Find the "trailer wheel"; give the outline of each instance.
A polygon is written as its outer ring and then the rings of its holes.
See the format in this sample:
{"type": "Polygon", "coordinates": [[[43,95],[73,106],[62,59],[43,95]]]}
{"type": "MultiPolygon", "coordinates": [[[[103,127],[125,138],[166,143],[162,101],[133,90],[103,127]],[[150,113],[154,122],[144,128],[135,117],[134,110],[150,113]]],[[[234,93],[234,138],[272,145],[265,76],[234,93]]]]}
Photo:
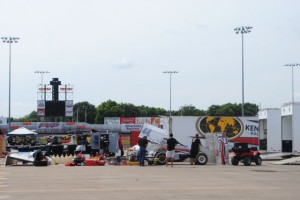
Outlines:
{"type": "Polygon", "coordinates": [[[207,155],[203,153],[200,153],[196,156],[195,160],[195,164],[198,165],[205,165],[206,164],[208,160],[207,155]]]}
{"type": "Polygon", "coordinates": [[[249,156],[247,156],[243,158],[243,162],[245,166],[250,166],[251,164],[251,157],[249,156]]]}
{"type": "Polygon", "coordinates": [[[235,156],[231,158],[231,164],[235,166],[237,166],[239,163],[239,159],[235,156]]]}
{"type": "Polygon", "coordinates": [[[259,156],[258,155],[255,159],[255,164],[257,165],[261,165],[262,163],[262,158],[259,156]]]}

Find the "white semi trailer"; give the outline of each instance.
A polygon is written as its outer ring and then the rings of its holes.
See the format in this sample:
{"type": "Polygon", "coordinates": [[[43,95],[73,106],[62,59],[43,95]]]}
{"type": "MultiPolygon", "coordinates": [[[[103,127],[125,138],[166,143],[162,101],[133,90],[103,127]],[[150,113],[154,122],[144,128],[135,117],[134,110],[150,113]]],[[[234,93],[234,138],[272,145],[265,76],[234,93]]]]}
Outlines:
{"type": "MultiPolygon", "coordinates": [[[[259,148],[259,137],[258,117],[226,117],[221,116],[217,117],[213,116],[204,116],[200,117],[190,116],[173,116],[171,122],[171,129],[173,134],[175,138],[183,144],[190,147],[192,139],[196,134],[200,134],[204,138],[206,133],[212,133],[210,134],[219,133],[225,133],[227,140],[229,143],[228,147],[231,148],[234,142],[241,142],[248,143],[250,146],[259,148]]],[[[205,139],[201,139],[201,143],[205,145],[205,139]]]]}

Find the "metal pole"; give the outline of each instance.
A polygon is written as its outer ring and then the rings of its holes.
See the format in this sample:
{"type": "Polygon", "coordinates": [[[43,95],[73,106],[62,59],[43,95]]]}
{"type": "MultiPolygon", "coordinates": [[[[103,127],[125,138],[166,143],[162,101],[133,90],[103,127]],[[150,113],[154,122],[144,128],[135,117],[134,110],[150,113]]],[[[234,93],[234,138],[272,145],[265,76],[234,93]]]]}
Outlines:
{"type": "Polygon", "coordinates": [[[171,79],[172,73],[170,73],[170,108],[169,112],[170,118],[172,114],[171,113],[171,101],[172,103],[171,98],[171,79]]]}
{"type": "MultiPolygon", "coordinates": [[[[40,83],[41,87],[41,100],[43,100],[43,94],[43,93],[46,94],[46,90],[42,90],[46,88],[46,85],[43,84],[43,75],[46,73],[51,73],[47,71],[36,71],[33,73],[41,74],[41,85],[40,83]]],[[[46,100],[46,96],[45,98],[44,100],[46,100]]],[[[44,95],[45,96],[47,95],[44,95]]]]}
{"type": "Polygon", "coordinates": [[[11,124],[11,42],[9,42],[9,110],[8,125],[8,132],[10,132],[11,124]]]}
{"type": "Polygon", "coordinates": [[[292,104],[294,104],[294,80],[293,69],[293,65],[292,67],[292,104]]]}
{"type": "Polygon", "coordinates": [[[244,44],[243,33],[241,34],[242,36],[242,117],[244,117],[244,44]]]}
{"type": "Polygon", "coordinates": [[[178,71],[166,71],[162,73],[168,73],[170,76],[170,103],[169,118],[169,135],[172,131],[172,118],[171,120],[172,112],[172,83],[171,78],[173,73],[178,73],[178,71]]]}
{"type": "Polygon", "coordinates": [[[11,43],[17,43],[19,39],[18,37],[3,37],[1,38],[4,43],[9,43],[9,107],[8,116],[9,114],[8,119],[8,132],[10,132],[11,124],[11,43]]]}
{"type": "Polygon", "coordinates": [[[241,33],[242,37],[242,118],[244,115],[244,35],[242,34],[246,33],[250,33],[252,28],[254,27],[248,26],[240,26],[242,27],[238,27],[233,30],[237,33],[235,34],[237,34],[241,33]]]}
{"type": "Polygon", "coordinates": [[[284,66],[292,67],[292,104],[294,104],[294,75],[293,70],[294,72],[294,66],[300,66],[300,64],[296,63],[292,63],[294,64],[285,64],[284,66]]]}

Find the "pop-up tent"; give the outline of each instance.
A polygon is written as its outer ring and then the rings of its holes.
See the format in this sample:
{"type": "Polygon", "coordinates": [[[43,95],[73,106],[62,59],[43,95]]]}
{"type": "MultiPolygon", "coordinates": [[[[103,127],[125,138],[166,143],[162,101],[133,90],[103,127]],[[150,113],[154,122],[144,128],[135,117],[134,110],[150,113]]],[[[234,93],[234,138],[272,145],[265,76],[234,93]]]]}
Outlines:
{"type": "Polygon", "coordinates": [[[37,133],[30,130],[24,127],[23,127],[16,129],[6,134],[11,136],[16,135],[37,135],[37,133]]]}

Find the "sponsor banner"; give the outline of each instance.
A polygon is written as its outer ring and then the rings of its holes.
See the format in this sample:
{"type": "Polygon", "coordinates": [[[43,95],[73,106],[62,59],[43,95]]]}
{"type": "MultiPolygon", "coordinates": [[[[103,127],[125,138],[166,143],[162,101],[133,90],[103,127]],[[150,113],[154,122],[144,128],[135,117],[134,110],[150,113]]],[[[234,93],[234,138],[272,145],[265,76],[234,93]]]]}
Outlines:
{"type": "Polygon", "coordinates": [[[161,122],[159,117],[151,117],[151,125],[153,125],[159,128],[161,127],[161,122]]]}
{"type": "Polygon", "coordinates": [[[151,117],[136,117],[135,124],[142,124],[146,123],[147,124],[151,124],[151,117]]]}
{"type": "Polygon", "coordinates": [[[38,109],[37,112],[37,116],[42,117],[46,116],[45,115],[45,110],[43,107],[42,109],[38,109]]]}
{"type": "Polygon", "coordinates": [[[135,124],[135,117],[121,117],[120,120],[120,124],[135,124]]]}
{"type": "Polygon", "coordinates": [[[196,122],[196,128],[198,133],[205,137],[206,132],[207,133],[215,133],[219,132],[221,133],[225,133],[228,140],[229,141],[231,141],[237,138],[242,137],[257,137],[258,140],[258,130],[259,132],[258,125],[258,119],[254,117],[255,118],[247,117],[249,118],[229,117],[213,117],[207,116],[209,117],[199,117],[196,122]]]}
{"type": "Polygon", "coordinates": [[[52,91],[52,89],[51,85],[47,84],[48,85],[43,85],[39,84],[38,87],[38,92],[43,93],[48,92],[46,93],[51,93],[52,91]]]}
{"type": "Polygon", "coordinates": [[[65,103],[65,116],[68,117],[72,117],[73,115],[73,100],[66,100],[65,103]]]}
{"type": "Polygon", "coordinates": [[[22,125],[28,126],[31,125],[31,122],[22,122],[22,125]]]}
{"type": "Polygon", "coordinates": [[[66,93],[70,92],[73,92],[73,86],[71,85],[59,85],[59,92],[68,92],[66,93]]]}
{"type": "Polygon", "coordinates": [[[38,129],[61,129],[62,127],[62,123],[58,122],[38,122],[38,129]]]}
{"type": "Polygon", "coordinates": [[[40,109],[45,109],[45,101],[41,100],[38,100],[37,103],[37,108],[40,109]]]}
{"type": "Polygon", "coordinates": [[[258,138],[259,131],[258,127],[259,125],[258,121],[258,117],[219,117],[211,116],[195,117],[191,116],[187,117],[179,116],[172,116],[172,131],[176,139],[183,144],[190,146],[191,144],[192,137],[194,137],[196,133],[201,135],[201,141],[205,146],[205,134],[216,133],[225,133],[228,143],[235,142],[240,142],[245,141],[250,144],[257,145],[259,141],[259,136],[258,138]]]}
{"type": "Polygon", "coordinates": [[[104,124],[115,125],[119,125],[120,123],[120,117],[104,117],[104,124]]]}
{"type": "Polygon", "coordinates": [[[46,116],[45,115],[45,101],[41,100],[38,100],[37,103],[37,116],[42,117],[46,116]]]}
{"type": "Polygon", "coordinates": [[[127,130],[132,131],[140,131],[143,125],[139,124],[126,124],[124,125],[127,130]]]}

